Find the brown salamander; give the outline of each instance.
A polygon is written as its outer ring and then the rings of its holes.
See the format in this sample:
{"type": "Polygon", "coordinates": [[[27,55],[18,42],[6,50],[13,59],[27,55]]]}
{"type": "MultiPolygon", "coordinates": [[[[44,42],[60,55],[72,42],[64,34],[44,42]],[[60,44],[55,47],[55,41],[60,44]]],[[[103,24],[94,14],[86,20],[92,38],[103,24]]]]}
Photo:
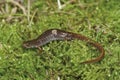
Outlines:
{"type": "Polygon", "coordinates": [[[68,32],[58,29],[50,29],[46,31],[41,34],[38,38],[31,40],[23,42],[23,46],[26,48],[39,48],[44,45],[50,42],[50,41],[59,40],[71,40],[78,39],[86,42],[92,45],[98,49],[101,53],[97,58],[90,60],[88,60],[81,63],[92,63],[100,61],[104,56],[105,54],[104,48],[98,43],[94,41],[87,37],[83,36],[83,35],[70,32],[68,32]]]}

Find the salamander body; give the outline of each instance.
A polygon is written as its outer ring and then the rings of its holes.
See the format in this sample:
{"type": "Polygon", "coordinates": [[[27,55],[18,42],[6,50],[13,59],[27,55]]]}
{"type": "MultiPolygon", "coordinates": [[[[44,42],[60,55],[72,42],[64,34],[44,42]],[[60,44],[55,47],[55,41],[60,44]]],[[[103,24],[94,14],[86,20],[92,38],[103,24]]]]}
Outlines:
{"type": "Polygon", "coordinates": [[[84,41],[92,45],[98,49],[101,53],[97,58],[91,60],[87,60],[87,61],[81,63],[92,63],[100,61],[104,56],[105,54],[104,48],[101,46],[102,45],[98,43],[87,37],[83,36],[83,35],[70,32],[64,31],[65,30],[55,29],[50,29],[44,32],[39,36],[38,37],[38,38],[31,40],[23,42],[23,46],[26,48],[37,48],[42,46],[52,41],[59,40],[72,40],[76,39],[84,41]]]}

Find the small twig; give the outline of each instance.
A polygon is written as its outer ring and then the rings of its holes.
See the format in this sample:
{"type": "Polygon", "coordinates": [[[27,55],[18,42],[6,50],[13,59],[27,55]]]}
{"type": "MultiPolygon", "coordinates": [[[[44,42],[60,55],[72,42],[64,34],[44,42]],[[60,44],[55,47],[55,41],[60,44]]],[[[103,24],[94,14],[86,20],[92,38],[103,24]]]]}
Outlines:
{"type": "Polygon", "coordinates": [[[5,3],[5,12],[8,13],[9,13],[8,3],[5,3]]]}
{"type": "Polygon", "coordinates": [[[14,8],[13,8],[10,14],[7,19],[8,23],[13,17],[12,15],[16,13],[17,9],[17,7],[16,7],[14,8]]]}
{"type": "Polygon", "coordinates": [[[61,9],[62,9],[67,5],[75,2],[75,0],[70,0],[64,4],[62,6],[60,0],[57,0],[58,6],[59,11],[61,9]]]}
{"type": "Polygon", "coordinates": [[[89,30],[91,30],[91,23],[89,19],[86,20],[88,25],[89,30]]]}
{"type": "Polygon", "coordinates": [[[58,5],[58,9],[62,9],[62,6],[60,0],[57,0],[58,5]]]}
{"type": "Polygon", "coordinates": [[[16,5],[17,6],[22,9],[22,10],[25,16],[26,14],[27,16],[27,12],[25,8],[20,4],[19,3],[19,2],[12,0],[7,1],[9,2],[16,5]]]}
{"type": "Polygon", "coordinates": [[[17,6],[22,10],[24,15],[27,15],[27,12],[24,6],[23,6],[18,2],[14,0],[2,0],[4,1],[0,1],[0,5],[6,3],[11,3],[17,6]]]}
{"type": "MultiPolygon", "coordinates": [[[[28,21],[29,24],[30,20],[30,0],[28,0],[28,7],[27,5],[28,10],[27,15],[28,13],[27,17],[28,21]]],[[[28,25],[31,26],[31,24],[28,25]]]]}
{"type": "Polygon", "coordinates": [[[28,25],[31,25],[36,13],[37,13],[37,10],[39,9],[36,9],[31,17],[31,20],[29,22],[31,23],[28,25]]]}

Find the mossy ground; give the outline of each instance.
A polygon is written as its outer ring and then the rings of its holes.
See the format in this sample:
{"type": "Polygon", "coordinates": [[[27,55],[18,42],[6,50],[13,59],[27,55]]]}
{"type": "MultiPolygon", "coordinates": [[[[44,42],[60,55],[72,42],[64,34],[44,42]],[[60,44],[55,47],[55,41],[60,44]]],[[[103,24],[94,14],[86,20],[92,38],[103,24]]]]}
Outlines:
{"type": "MultiPolygon", "coordinates": [[[[58,10],[57,1],[55,0],[42,0],[40,1],[36,1],[31,3],[30,14],[30,16],[25,16],[19,8],[15,15],[10,16],[15,17],[9,21],[7,20],[10,15],[11,14],[7,13],[1,13],[0,18],[0,73],[0,80],[119,80],[120,78],[119,73],[120,75],[120,5],[119,0],[102,0],[98,1],[94,0],[78,0],[73,4],[67,4],[62,10],[58,10]],[[100,43],[101,43],[105,50],[105,55],[104,59],[100,62],[99,62],[92,64],[78,64],[81,62],[98,56],[100,54],[97,50],[90,46],[85,43],[86,42],[76,40],[72,41],[54,41],[49,43],[42,47],[44,51],[40,53],[39,50],[35,49],[26,49],[22,47],[23,40],[24,41],[25,41],[36,38],[38,36],[43,32],[48,29],[52,29],[50,28],[56,28],[61,29],[72,32],[85,35],[100,43]]],[[[8,5],[11,11],[13,7],[15,7],[10,4],[8,4],[8,5]]],[[[63,4],[67,2],[69,0],[60,0],[64,3],[63,4]]],[[[1,5],[2,9],[4,9],[3,5],[2,7],[1,5]]],[[[27,5],[27,2],[26,4],[23,5],[27,5]]]]}

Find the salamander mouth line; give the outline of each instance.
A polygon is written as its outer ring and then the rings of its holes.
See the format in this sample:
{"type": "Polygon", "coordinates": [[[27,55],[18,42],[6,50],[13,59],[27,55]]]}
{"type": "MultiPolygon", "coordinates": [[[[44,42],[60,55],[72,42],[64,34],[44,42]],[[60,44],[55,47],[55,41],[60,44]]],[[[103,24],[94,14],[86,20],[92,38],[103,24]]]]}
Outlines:
{"type": "Polygon", "coordinates": [[[86,64],[93,63],[94,63],[102,60],[105,54],[104,48],[102,47],[100,43],[98,43],[95,41],[87,37],[80,34],[69,32],[63,30],[57,29],[48,29],[48,30],[44,32],[39,36],[35,39],[24,42],[23,43],[23,47],[28,48],[35,48],[42,49],[40,47],[52,41],[57,40],[72,40],[76,39],[84,41],[90,44],[98,49],[100,53],[100,55],[96,58],[82,62],[83,63],[88,63],[86,64]]]}

